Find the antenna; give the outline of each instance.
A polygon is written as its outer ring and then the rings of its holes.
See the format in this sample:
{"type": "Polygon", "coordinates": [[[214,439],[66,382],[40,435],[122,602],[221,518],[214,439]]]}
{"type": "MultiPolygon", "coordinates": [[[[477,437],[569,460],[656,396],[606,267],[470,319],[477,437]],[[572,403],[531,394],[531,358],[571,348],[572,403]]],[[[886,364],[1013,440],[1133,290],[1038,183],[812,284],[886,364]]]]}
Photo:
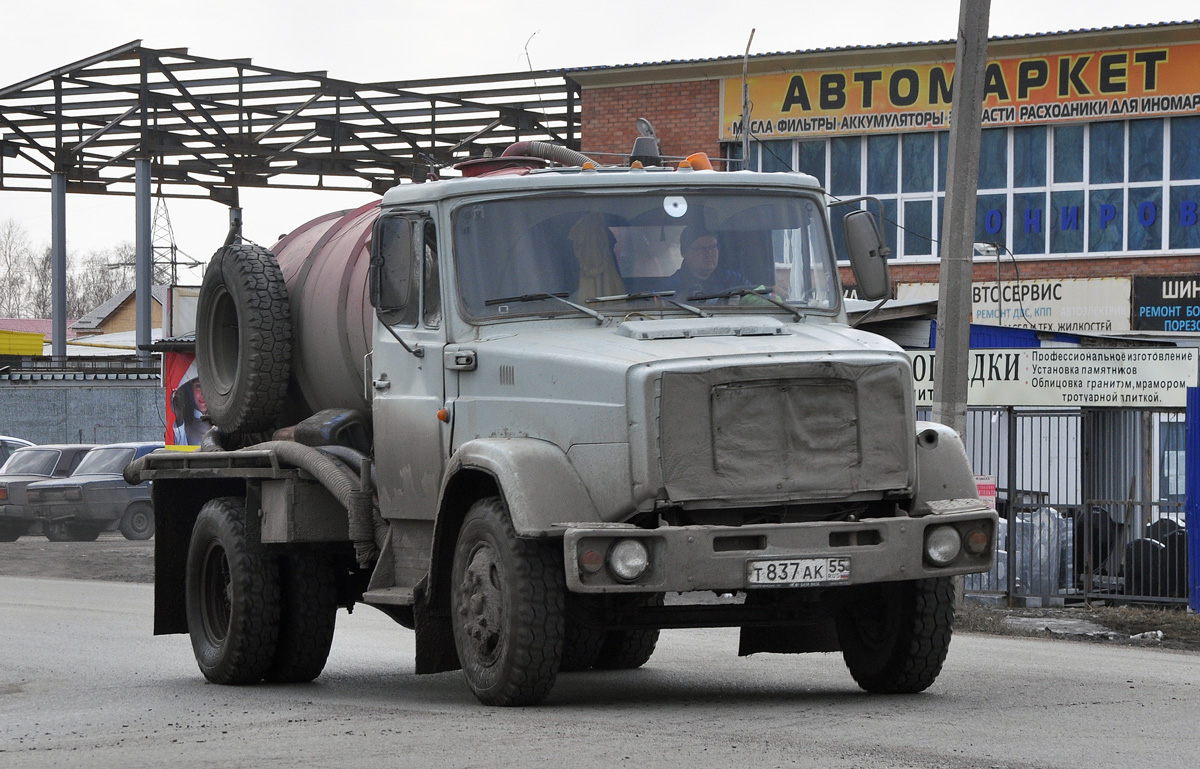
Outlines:
{"type": "Polygon", "coordinates": [[[747,43],[743,60],[742,79],[742,143],[743,169],[749,168],[750,138],[750,105],[747,80],[748,58],[751,45],[756,29],[752,28],[747,43]]]}

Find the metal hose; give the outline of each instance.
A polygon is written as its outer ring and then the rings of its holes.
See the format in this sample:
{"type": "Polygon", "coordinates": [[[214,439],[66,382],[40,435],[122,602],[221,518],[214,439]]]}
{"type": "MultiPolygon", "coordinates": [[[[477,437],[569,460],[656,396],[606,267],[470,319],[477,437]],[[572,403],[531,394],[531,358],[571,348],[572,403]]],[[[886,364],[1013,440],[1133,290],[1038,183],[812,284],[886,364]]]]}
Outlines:
{"type": "Polygon", "coordinates": [[[596,163],[592,159],[581,153],[560,145],[547,142],[535,141],[521,141],[511,145],[502,152],[501,157],[510,156],[536,157],[549,160],[567,166],[581,166],[586,162],[596,163]]]}

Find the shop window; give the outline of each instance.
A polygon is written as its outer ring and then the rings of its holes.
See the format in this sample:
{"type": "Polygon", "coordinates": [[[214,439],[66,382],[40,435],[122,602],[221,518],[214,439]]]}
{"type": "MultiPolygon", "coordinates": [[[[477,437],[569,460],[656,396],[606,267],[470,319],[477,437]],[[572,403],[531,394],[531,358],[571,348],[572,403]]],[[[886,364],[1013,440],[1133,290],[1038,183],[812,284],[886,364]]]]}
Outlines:
{"type": "Polygon", "coordinates": [[[1171,179],[1176,181],[1187,179],[1200,179],[1200,117],[1172,118],[1171,129],[1171,151],[1170,155],[1171,179]]]}
{"type": "Polygon", "coordinates": [[[897,193],[898,135],[893,135],[869,136],[867,145],[868,167],[867,190],[869,194],[893,194],[897,193]]]}
{"type": "MultiPolygon", "coordinates": [[[[883,207],[883,220],[881,224],[886,245],[892,249],[892,257],[895,258],[898,245],[898,201],[894,198],[882,198],[881,202],[883,207]]],[[[872,205],[871,210],[878,210],[872,205]]]]}
{"type": "Polygon", "coordinates": [[[1127,250],[1133,251],[1162,249],[1163,191],[1161,187],[1134,187],[1129,189],[1127,220],[1126,225],[1128,233],[1127,250]]]}
{"type": "Polygon", "coordinates": [[[981,135],[979,176],[978,189],[1005,189],[1007,185],[1007,168],[1008,152],[1007,129],[998,128],[983,130],[981,135]]]}
{"type": "Polygon", "coordinates": [[[1129,125],[1129,182],[1161,181],[1163,177],[1163,148],[1164,140],[1163,121],[1158,119],[1130,121],[1129,125]]]}
{"type": "Polygon", "coordinates": [[[915,192],[931,192],[933,189],[935,133],[915,133],[903,136],[902,169],[902,191],[906,193],[915,192]]]}
{"type": "Polygon", "coordinates": [[[1101,122],[1090,125],[1089,148],[1089,183],[1094,184],[1109,184],[1122,183],[1124,179],[1124,150],[1125,126],[1124,122],[1101,122]]]}
{"type": "Polygon", "coordinates": [[[841,261],[847,261],[847,253],[843,229],[843,219],[847,212],[856,208],[852,205],[837,206],[829,208],[830,225],[835,256],[841,261]]]}
{"type": "Polygon", "coordinates": [[[785,172],[793,170],[792,155],[793,142],[789,140],[774,140],[760,142],[761,151],[760,169],[765,172],[785,172]]]}
{"type": "Polygon", "coordinates": [[[943,192],[946,188],[946,176],[948,164],[948,152],[949,132],[938,132],[937,137],[938,165],[938,190],[943,192]]]}
{"type": "Polygon", "coordinates": [[[1084,125],[1071,125],[1054,127],[1053,163],[1054,183],[1058,184],[1071,183],[1079,183],[1083,181],[1083,151],[1084,125]]]}
{"type": "Polygon", "coordinates": [[[906,256],[928,255],[932,254],[932,240],[934,236],[932,230],[932,200],[914,200],[904,202],[904,252],[906,256]]]}
{"type": "Polygon", "coordinates": [[[1171,187],[1169,238],[1169,247],[1173,249],[1200,249],[1200,185],[1176,185],[1171,187]]]}
{"type": "Polygon", "coordinates": [[[1043,192],[1015,194],[1013,198],[1013,252],[1017,254],[1044,254],[1046,240],[1045,235],[1048,225],[1046,205],[1046,194],[1043,192]]]}
{"type": "Polygon", "coordinates": [[[1088,252],[1101,252],[1118,251],[1122,249],[1123,207],[1123,189],[1102,189],[1088,191],[1088,252]]]}
{"type": "Polygon", "coordinates": [[[830,140],[831,165],[830,172],[830,192],[836,196],[855,196],[861,194],[861,137],[840,137],[830,140]]]}
{"type": "Polygon", "coordinates": [[[1007,202],[1007,196],[1002,194],[978,195],[977,200],[975,235],[975,241],[1006,245],[1005,228],[1007,202]]]}
{"type": "Polygon", "coordinates": [[[1040,187],[1046,185],[1046,128],[1042,126],[1014,128],[1013,132],[1013,186],[1017,188],[1040,187]]]}
{"type": "Polygon", "coordinates": [[[1085,220],[1084,193],[1080,189],[1060,192],[1052,192],[1050,197],[1051,201],[1047,224],[1051,234],[1050,253],[1078,253],[1083,251],[1083,231],[1085,220]]]}
{"type": "Polygon", "coordinates": [[[798,160],[797,170],[815,176],[823,187],[826,183],[826,142],[822,140],[802,141],[798,143],[799,162],[798,160]]]}

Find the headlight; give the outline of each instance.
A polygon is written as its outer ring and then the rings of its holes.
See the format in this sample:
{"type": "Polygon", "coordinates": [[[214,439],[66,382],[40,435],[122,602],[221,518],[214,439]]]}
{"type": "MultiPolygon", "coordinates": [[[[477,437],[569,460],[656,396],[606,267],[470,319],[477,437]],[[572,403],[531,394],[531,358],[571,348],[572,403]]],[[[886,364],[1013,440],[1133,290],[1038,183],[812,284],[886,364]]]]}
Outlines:
{"type": "Polygon", "coordinates": [[[957,558],[962,549],[962,541],[957,529],[951,526],[937,526],[929,529],[926,534],[925,543],[925,554],[927,559],[936,566],[947,566],[957,558]]]}
{"type": "Polygon", "coordinates": [[[608,553],[607,560],[609,571],[617,579],[624,582],[633,582],[642,576],[649,567],[649,555],[647,549],[643,543],[636,539],[623,539],[614,544],[608,553]]]}
{"type": "Polygon", "coordinates": [[[963,538],[965,550],[972,555],[982,555],[991,545],[991,541],[987,531],[980,527],[976,527],[968,530],[963,538]]]}

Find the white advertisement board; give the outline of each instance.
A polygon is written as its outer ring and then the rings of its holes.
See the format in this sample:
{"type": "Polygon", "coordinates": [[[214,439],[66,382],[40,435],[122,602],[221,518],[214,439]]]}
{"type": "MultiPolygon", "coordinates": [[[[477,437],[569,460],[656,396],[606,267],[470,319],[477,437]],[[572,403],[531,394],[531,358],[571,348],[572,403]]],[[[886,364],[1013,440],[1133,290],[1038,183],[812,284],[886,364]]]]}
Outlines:
{"type": "MultiPolygon", "coordinates": [[[[972,323],[1068,333],[1095,333],[1128,331],[1131,327],[1131,280],[1125,277],[1082,279],[1048,279],[976,282],[972,284],[972,323]]],[[[896,299],[926,301],[938,299],[938,283],[897,283],[896,299]]]]}
{"type": "MultiPolygon", "coordinates": [[[[975,406],[1128,407],[1186,407],[1186,388],[1197,386],[1197,348],[1002,348],[974,350],[970,352],[968,405],[975,406]]],[[[932,406],[936,355],[932,351],[909,351],[913,366],[916,406],[932,406]]]]}

